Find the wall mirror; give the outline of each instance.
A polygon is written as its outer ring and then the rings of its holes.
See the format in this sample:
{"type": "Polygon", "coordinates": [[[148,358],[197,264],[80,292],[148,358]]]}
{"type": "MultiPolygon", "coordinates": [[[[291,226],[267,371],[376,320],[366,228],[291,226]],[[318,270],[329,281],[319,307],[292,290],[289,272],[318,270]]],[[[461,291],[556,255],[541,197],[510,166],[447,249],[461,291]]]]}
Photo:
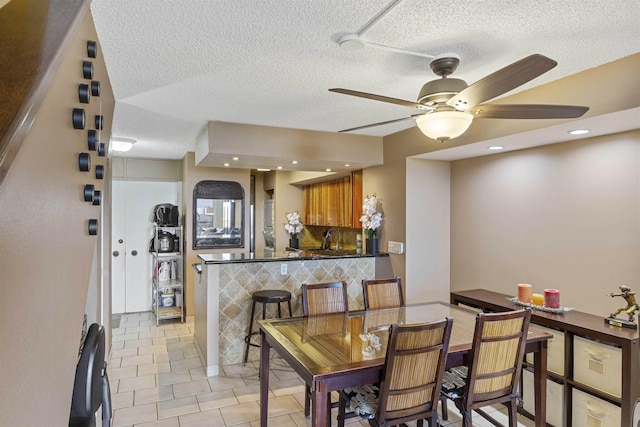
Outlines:
{"type": "Polygon", "coordinates": [[[217,248],[244,247],[244,190],[239,183],[230,181],[218,181],[206,180],[196,184],[193,195],[193,249],[217,248]]]}

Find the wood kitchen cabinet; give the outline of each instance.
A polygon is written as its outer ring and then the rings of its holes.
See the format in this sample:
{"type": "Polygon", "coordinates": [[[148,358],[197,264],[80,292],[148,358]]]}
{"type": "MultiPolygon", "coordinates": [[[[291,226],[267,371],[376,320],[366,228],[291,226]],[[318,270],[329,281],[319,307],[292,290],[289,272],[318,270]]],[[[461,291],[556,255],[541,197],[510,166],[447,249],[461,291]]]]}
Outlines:
{"type": "Polygon", "coordinates": [[[334,180],[322,182],[305,186],[303,190],[304,216],[304,224],[312,225],[359,228],[360,224],[359,219],[362,213],[362,171],[358,170],[346,177],[334,180]]]}

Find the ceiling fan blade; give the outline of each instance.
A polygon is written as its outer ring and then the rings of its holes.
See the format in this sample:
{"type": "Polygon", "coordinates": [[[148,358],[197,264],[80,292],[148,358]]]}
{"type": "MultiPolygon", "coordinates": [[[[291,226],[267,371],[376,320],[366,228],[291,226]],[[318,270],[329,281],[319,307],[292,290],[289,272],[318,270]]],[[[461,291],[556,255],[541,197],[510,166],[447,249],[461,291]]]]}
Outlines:
{"type": "Polygon", "coordinates": [[[342,130],[338,131],[340,133],[369,128],[372,127],[384,125],[403,121],[408,120],[421,115],[422,114],[418,114],[413,116],[397,119],[371,124],[361,126],[342,130]]]}
{"type": "Polygon", "coordinates": [[[461,110],[467,109],[492,99],[516,88],[545,73],[557,65],[557,62],[545,56],[538,54],[533,54],[509,65],[485,77],[469,86],[452,97],[447,102],[448,105],[461,110]]]}
{"type": "Polygon", "coordinates": [[[527,104],[489,104],[485,105],[478,105],[469,111],[477,118],[525,119],[547,119],[578,118],[585,114],[589,109],[589,107],[581,106],[559,105],[527,104]]]}
{"type": "Polygon", "coordinates": [[[410,101],[373,94],[340,88],[333,88],[328,91],[349,95],[350,95],[373,100],[385,102],[417,109],[426,110],[432,111],[434,108],[429,106],[410,101]]]}

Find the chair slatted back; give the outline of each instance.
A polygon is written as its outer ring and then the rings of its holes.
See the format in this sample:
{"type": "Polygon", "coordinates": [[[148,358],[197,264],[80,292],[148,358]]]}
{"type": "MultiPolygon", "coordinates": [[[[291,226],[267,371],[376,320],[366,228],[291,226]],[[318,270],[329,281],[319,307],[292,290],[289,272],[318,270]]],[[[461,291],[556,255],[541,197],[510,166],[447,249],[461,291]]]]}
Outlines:
{"type": "Polygon", "coordinates": [[[394,277],[396,278],[368,280],[366,279],[362,281],[365,309],[375,309],[390,308],[404,306],[404,301],[402,289],[402,283],[400,277],[394,277]]]}
{"type": "Polygon", "coordinates": [[[479,313],[477,318],[468,376],[467,399],[473,402],[477,402],[511,394],[516,388],[520,375],[531,314],[531,310],[518,310],[513,312],[487,314],[479,313]]]}
{"type": "Polygon", "coordinates": [[[453,323],[453,319],[449,317],[440,321],[422,324],[404,325],[391,325],[385,366],[381,383],[377,418],[380,425],[390,425],[415,419],[427,418],[433,415],[428,413],[437,410],[437,406],[451,331],[453,323]]]}
{"type": "Polygon", "coordinates": [[[343,280],[339,282],[317,284],[302,284],[303,313],[305,316],[321,314],[327,314],[331,313],[344,312],[348,311],[348,301],[346,284],[343,280]]]}

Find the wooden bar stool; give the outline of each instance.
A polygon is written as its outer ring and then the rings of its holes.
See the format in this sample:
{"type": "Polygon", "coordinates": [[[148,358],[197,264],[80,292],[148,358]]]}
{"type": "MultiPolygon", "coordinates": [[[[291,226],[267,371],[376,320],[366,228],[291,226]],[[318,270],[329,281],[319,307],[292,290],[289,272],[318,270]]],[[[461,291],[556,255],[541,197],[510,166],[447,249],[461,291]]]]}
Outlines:
{"type": "Polygon", "coordinates": [[[273,303],[277,303],[278,317],[279,319],[281,316],[281,303],[287,302],[289,311],[289,317],[292,317],[291,297],[291,293],[287,291],[275,290],[263,290],[252,293],[252,306],[250,318],[248,332],[244,339],[245,343],[245,351],[243,361],[243,363],[247,363],[250,346],[256,347],[260,347],[259,344],[251,343],[251,337],[258,334],[258,331],[253,332],[253,327],[256,303],[262,303],[262,319],[266,319],[266,310],[267,304],[273,303]]]}

